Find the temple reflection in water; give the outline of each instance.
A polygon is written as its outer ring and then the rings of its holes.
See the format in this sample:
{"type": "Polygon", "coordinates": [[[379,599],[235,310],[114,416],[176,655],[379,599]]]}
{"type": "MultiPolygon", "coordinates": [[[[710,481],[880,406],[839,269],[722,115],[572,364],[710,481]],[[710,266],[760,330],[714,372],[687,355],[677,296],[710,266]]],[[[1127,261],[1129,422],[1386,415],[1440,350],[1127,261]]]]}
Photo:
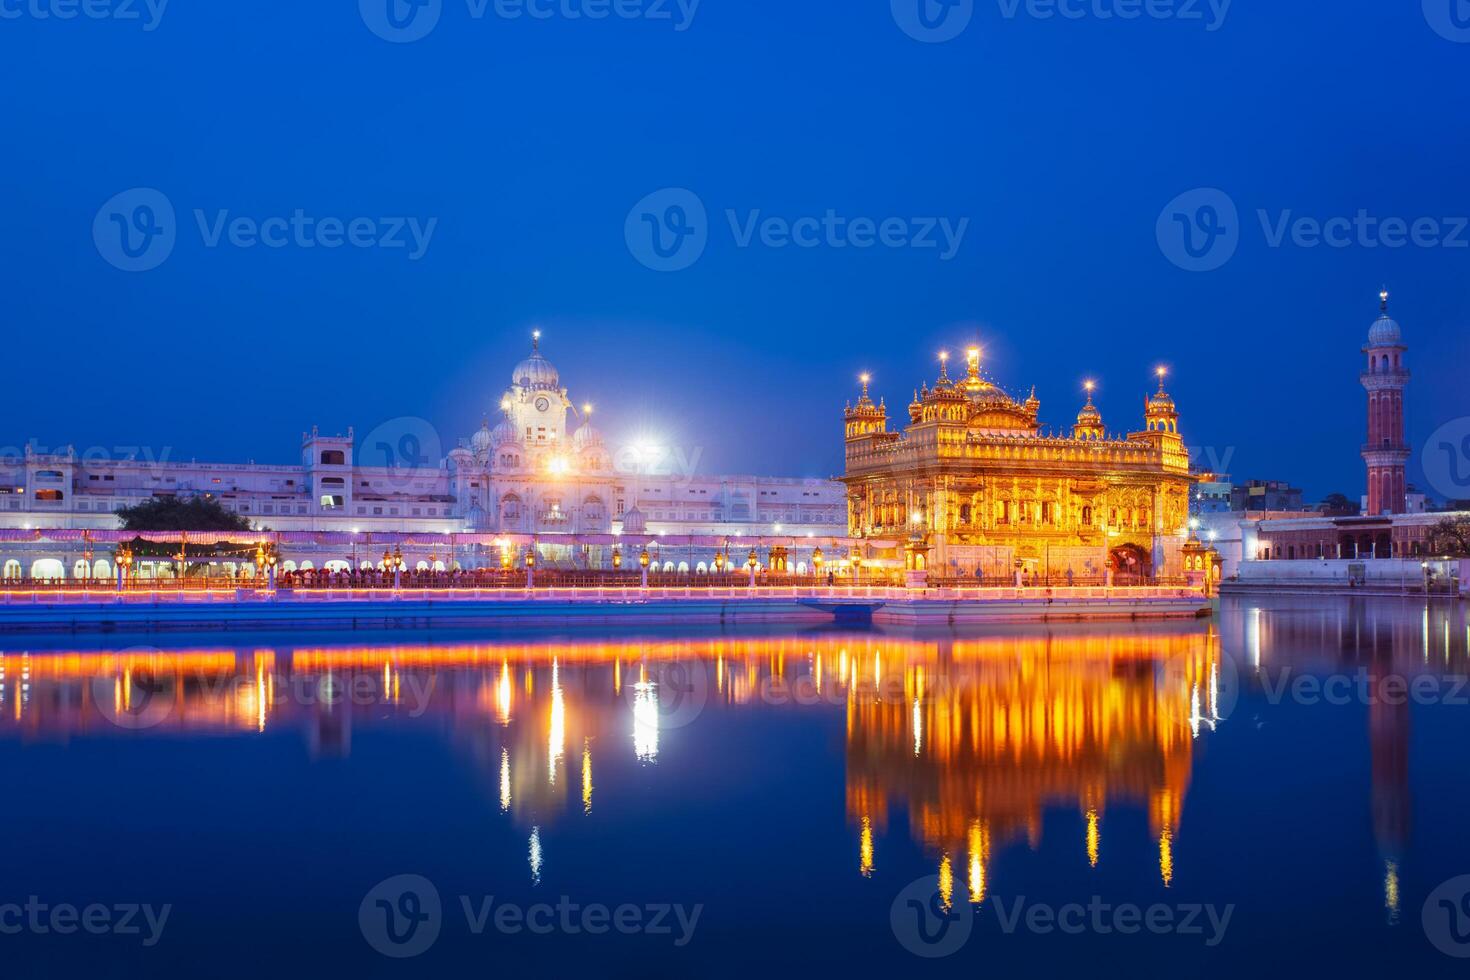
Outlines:
{"type": "MultiPolygon", "coordinates": [[[[995,888],[993,861],[1007,847],[1041,848],[1045,814],[1068,811],[1081,817],[1077,839],[1045,842],[1095,866],[1107,861],[1109,812],[1119,807],[1146,812],[1158,879],[1166,886],[1187,869],[1175,866],[1175,843],[1188,830],[1182,816],[1201,740],[1228,732],[1237,676],[1250,698],[1278,661],[1310,672],[1363,668],[1371,679],[1422,671],[1464,671],[1469,636],[1460,614],[1428,612],[1414,627],[1361,609],[1345,617],[1253,607],[1224,618],[1224,636],[1211,625],[1021,628],[985,638],[893,637],[872,633],[467,643],[431,646],[273,647],[0,654],[0,739],[52,743],[85,738],[254,737],[298,733],[315,757],[349,756],[355,731],[416,728],[443,737],[467,763],[491,812],[501,812],[524,834],[526,863],[533,882],[543,873],[545,829],[570,819],[597,819],[599,787],[628,780],[629,767],[657,766],[705,712],[824,711],[845,730],[845,805],[856,875],[880,870],[892,813],[902,811],[912,836],[934,863],[950,901],[982,903],[995,888]]],[[[1398,915],[1397,874],[1409,833],[1408,706],[1380,703],[1368,707],[1373,756],[1373,827],[1383,859],[1384,899],[1390,920],[1398,915]]]]}

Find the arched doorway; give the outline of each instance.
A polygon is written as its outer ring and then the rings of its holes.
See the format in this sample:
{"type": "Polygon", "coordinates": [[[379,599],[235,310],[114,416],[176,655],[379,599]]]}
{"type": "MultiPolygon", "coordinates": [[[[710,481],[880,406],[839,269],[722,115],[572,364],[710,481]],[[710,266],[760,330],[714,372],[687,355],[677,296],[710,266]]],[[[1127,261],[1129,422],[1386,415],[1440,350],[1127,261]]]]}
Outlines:
{"type": "Polygon", "coordinates": [[[64,567],[60,559],[48,558],[34,561],[31,568],[31,578],[36,579],[62,580],[65,576],[64,567]]]}
{"type": "Polygon", "coordinates": [[[1150,580],[1152,576],[1151,564],[1144,549],[1137,545],[1128,544],[1112,548],[1109,554],[1109,565],[1112,570],[1115,584],[1142,584],[1150,580]]]}

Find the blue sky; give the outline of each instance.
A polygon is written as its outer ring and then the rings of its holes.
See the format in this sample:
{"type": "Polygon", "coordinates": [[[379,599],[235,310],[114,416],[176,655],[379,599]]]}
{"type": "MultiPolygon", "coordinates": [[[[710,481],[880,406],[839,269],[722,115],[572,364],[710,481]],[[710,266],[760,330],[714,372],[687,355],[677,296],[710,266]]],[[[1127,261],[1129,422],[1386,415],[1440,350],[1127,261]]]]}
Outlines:
{"type": "Polygon", "coordinates": [[[6,88],[0,264],[7,355],[5,445],[142,446],[178,458],[291,462],[302,429],[366,431],[397,416],[425,417],[451,446],[493,408],[536,325],[575,399],[593,401],[610,436],[655,435],[710,470],[822,476],[841,472],[840,410],[866,369],[898,415],[941,347],[982,342],[992,375],[1018,393],[1036,384],[1046,422],[1069,425],[1090,376],[1111,429],[1137,428],[1154,364],[1169,364],[1187,439],[1242,478],[1291,479],[1314,495],[1362,488],[1360,348],[1385,283],[1411,348],[1410,439],[1417,451],[1441,424],[1470,415],[1461,376],[1470,351],[1466,171],[1470,11],[1437,2],[1231,3],[1156,0],[1169,17],[1122,18],[1129,0],[1069,0],[1081,17],[1046,16],[1047,4],[975,0],[963,30],[946,43],[926,43],[900,0],[702,0],[690,15],[671,0],[619,0],[626,15],[591,20],[581,0],[537,0],[549,18],[467,0],[443,0],[432,30],[409,44],[384,40],[386,2],[198,4],[94,0],[99,17],[57,18],[66,0],[0,0],[0,80],[6,88]],[[635,204],[667,188],[685,188],[705,211],[703,253],[680,272],[649,269],[626,234],[635,204]],[[1219,189],[1237,210],[1234,252],[1213,271],[1186,271],[1158,227],[1167,204],[1198,188],[1219,189]],[[172,250],[150,271],[123,271],[93,230],[135,218],[135,188],[156,189],[175,212],[172,250]],[[1313,246],[1309,226],[1272,243],[1281,222],[1357,217],[1421,223],[1423,243],[1389,247],[1378,232],[1313,246]],[[843,224],[892,221],[894,246],[818,234],[813,247],[782,246],[779,224],[831,214],[843,224]],[[356,220],[362,247],[289,236],[279,249],[254,242],[249,229],[300,213],[313,223],[356,220]],[[904,245],[938,218],[964,231],[953,250],[904,245]],[[415,248],[405,218],[432,232],[415,248]],[[243,217],[240,234],[211,231],[243,217]]]}

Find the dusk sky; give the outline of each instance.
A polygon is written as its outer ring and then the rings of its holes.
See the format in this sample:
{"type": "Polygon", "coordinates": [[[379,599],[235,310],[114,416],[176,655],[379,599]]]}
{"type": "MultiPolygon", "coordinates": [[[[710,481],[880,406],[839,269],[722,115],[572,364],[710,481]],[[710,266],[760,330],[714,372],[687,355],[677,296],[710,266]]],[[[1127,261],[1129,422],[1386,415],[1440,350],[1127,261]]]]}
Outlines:
{"type": "Polygon", "coordinates": [[[1092,377],[1110,430],[1138,429],[1155,364],[1168,364],[1187,442],[1237,477],[1290,480],[1309,495],[1363,490],[1361,348],[1385,284],[1409,346],[1410,480],[1431,431],[1470,412],[1463,375],[1470,349],[1467,90],[1470,20],[1454,21],[1451,1],[1160,3],[1200,19],[1163,18],[1043,17],[1005,0],[976,0],[969,26],[944,44],[913,38],[885,0],[702,0],[625,0],[637,17],[569,18],[558,0],[549,19],[475,14],[479,0],[442,0],[438,23],[419,41],[392,43],[367,2],[176,3],[131,5],[141,19],[37,17],[47,0],[0,0],[0,80],[5,86],[3,272],[8,405],[0,446],[145,447],[173,458],[294,463],[303,429],[366,432],[394,417],[425,417],[450,448],[492,412],[536,326],[574,401],[592,401],[610,438],[654,438],[700,460],[700,470],[826,477],[842,470],[841,411],[863,369],[900,419],[914,387],[937,374],[936,351],[980,342],[993,377],[1021,398],[1035,384],[1046,424],[1069,427],[1092,377]],[[116,194],[155,189],[175,212],[173,250],[155,268],[137,272],[93,236],[116,194]],[[704,210],[705,251],[681,271],[656,271],[636,242],[639,202],[668,188],[685,188],[704,210]],[[1200,272],[1167,239],[1170,201],[1203,187],[1221,190],[1240,215],[1200,272]],[[299,212],[312,221],[365,219],[363,237],[404,247],[270,247],[217,229],[239,217],[262,223],[299,212]],[[798,247],[761,221],[827,217],[841,224],[798,247]],[[1291,222],[1358,218],[1374,221],[1331,246],[1291,222]],[[861,226],[888,222],[895,239],[928,238],[936,247],[856,242],[861,226]],[[1421,228],[1420,242],[1389,248],[1385,218],[1421,228]]]}

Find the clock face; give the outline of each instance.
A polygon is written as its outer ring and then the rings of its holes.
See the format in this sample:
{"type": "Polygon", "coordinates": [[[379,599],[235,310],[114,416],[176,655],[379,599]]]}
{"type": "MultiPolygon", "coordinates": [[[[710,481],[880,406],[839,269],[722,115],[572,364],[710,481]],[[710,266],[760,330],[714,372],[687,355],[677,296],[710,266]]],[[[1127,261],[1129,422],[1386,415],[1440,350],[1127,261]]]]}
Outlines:
{"type": "Polygon", "coordinates": [[[535,403],[535,407],[538,412],[544,413],[548,411],[550,406],[549,401],[543,397],[537,399],[535,403]]]}

